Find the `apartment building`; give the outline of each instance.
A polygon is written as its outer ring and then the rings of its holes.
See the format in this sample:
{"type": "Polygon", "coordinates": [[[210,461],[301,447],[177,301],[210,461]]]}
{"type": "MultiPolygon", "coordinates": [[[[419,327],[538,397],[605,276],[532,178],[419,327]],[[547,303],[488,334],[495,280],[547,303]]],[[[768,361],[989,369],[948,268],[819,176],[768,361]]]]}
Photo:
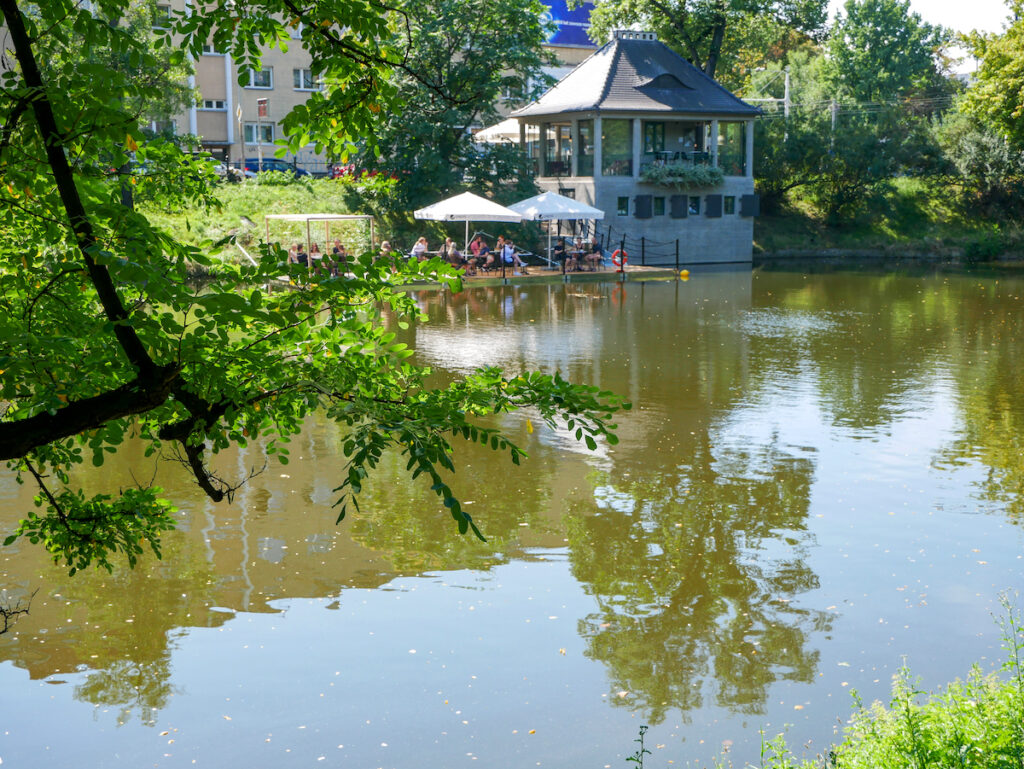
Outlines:
{"type": "MultiPolygon", "coordinates": [[[[220,161],[236,164],[243,158],[257,157],[261,150],[269,158],[277,149],[274,142],[282,137],[281,119],[321,87],[311,72],[311,57],[302,46],[297,29],[292,32],[294,42],[285,53],[278,49],[265,49],[261,69],[250,73],[248,86],[238,85],[238,67],[229,54],[221,53],[208,46],[196,62],[192,85],[198,93],[199,103],[175,119],[176,131],[195,134],[201,138],[202,146],[220,161]]],[[[559,80],[598,48],[585,33],[592,4],[586,3],[579,8],[569,9],[565,0],[550,2],[548,14],[554,25],[554,31],[547,43],[558,59],[558,65],[548,73],[559,80]]],[[[316,153],[311,145],[294,156],[285,158],[314,173],[327,171],[329,159],[316,153]]],[[[190,0],[169,0],[158,4],[158,18],[172,11],[184,11],[190,0]]]]}

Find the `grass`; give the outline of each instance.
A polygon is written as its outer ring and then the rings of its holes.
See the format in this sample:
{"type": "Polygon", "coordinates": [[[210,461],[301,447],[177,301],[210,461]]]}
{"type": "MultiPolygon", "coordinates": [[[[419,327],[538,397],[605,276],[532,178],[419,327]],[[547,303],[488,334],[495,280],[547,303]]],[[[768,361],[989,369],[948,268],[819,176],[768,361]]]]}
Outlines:
{"type": "MultiPolygon", "coordinates": [[[[975,664],[965,679],[955,681],[938,693],[924,693],[906,665],[895,675],[889,704],[877,702],[865,706],[854,693],[855,711],[843,731],[843,740],[825,754],[809,760],[794,755],[782,733],[768,740],[762,732],[762,745],[758,762],[741,764],[742,769],[1024,769],[1024,628],[1017,610],[1005,592],[1000,598],[1004,613],[999,621],[1006,658],[999,673],[985,673],[975,664]]],[[[647,726],[640,729],[640,749],[626,760],[642,767],[644,754],[643,741],[647,726]]],[[[740,769],[724,756],[714,763],[715,769],[740,769]]]]}
{"type": "Polygon", "coordinates": [[[832,249],[859,251],[875,251],[887,254],[917,253],[944,256],[972,255],[977,258],[989,258],[1008,251],[1019,250],[1024,242],[1024,235],[1018,225],[1001,224],[981,217],[966,215],[950,197],[938,194],[935,187],[920,179],[901,178],[895,180],[893,192],[873,208],[838,227],[828,227],[807,201],[796,199],[780,214],[762,216],[755,221],[755,252],[770,253],[791,250],[802,251],[832,249]]]}
{"type": "MultiPolygon", "coordinates": [[[[223,184],[217,192],[222,204],[219,210],[190,209],[186,210],[167,210],[152,204],[139,204],[154,225],[175,234],[184,243],[198,244],[205,240],[216,240],[234,234],[245,247],[263,235],[264,215],[280,213],[362,213],[349,211],[342,184],[330,179],[303,179],[282,183],[277,174],[268,174],[272,183],[250,181],[238,184],[223,184]]],[[[275,225],[274,235],[281,238],[282,242],[306,238],[299,225],[275,225]]]]}

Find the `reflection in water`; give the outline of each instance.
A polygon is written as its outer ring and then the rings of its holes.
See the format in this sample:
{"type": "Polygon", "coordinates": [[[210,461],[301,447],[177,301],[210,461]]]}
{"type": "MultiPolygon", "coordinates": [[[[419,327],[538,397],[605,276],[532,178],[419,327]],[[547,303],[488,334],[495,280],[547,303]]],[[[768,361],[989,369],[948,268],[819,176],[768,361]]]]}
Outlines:
{"type": "Polygon", "coordinates": [[[588,655],[608,665],[613,687],[632,696],[611,701],[644,713],[644,719],[657,725],[673,707],[685,712],[702,707],[705,691],[712,691],[715,704],[746,714],[762,713],[768,687],[777,680],[813,681],[819,654],[808,648],[808,634],[829,628],[826,614],[794,603],[800,594],[818,586],[818,579],[801,557],[809,539],[805,526],[813,466],[808,459],[788,456],[772,444],[745,452],[720,452],[716,458],[706,435],[692,442],[690,451],[645,468],[618,488],[620,498],[593,516],[573,511],[568,528],[574,575],[597,600],[600,609],[580,621],[580,632],[586,637],[588,655]]]}
{"type": "MultiPolygon", "coordinates": [[[[1006,519],[1024,521],[1024,381],[1022,281],[964,276],[818,275],[742,271],[694,275],[688,283],[512,286],[417,295],[428,320],[396,331],[440,382],[481,365],[540,369],[615,391],[635,404],[620,420],[620,443],[591,454],[526,413],[496,416],[531,456],[520,469],[496,453],[460,443],[453,484],[489,540],[455,536],[448,513],[423,482],[408,483],[399,457],[386,457],[365,490],[359,511],[337,527],[333,495],[343,463],[337,426],[313,420],[292,445],[292,462],[271,465],[226,506],[199,497],[176,465],[160,466],[157,480],[180,504],[180,530],[167,538],[164,561],[145,561],[134,572],[83,573],[70,580],[26,542],[0,550],[3,583],[16,597],[40,588],[29,615],[0,640],[0,662],[11,661],[31,678],[70,684],[49,690],[70,737],[88,743],[96,725],[73,708],[72,698],[112,710],[123,743],[149,764],[147,735],[131,736],[133,727],[157,725],[163,712],[208,737],[198,754],[226,764],[242,737],[263,746],[268,722],[303,727],[328,675],[345,674],[312,758],[343,743],[351,765],[421,767],[425,746],[451,757],[492,745],[525,766],[563,755],[566,732],[580,736],[571,764],[605,765],[636,736],[634,715],[684,738],[686,721],[702,735],[757,744],[758,726],[793,722],[794,710],[781,693],[801,690],[802,701],[833,699],[823,708],[799,710],[812,737],[830,736],[832,718],[846,713],[845,686],[885,686],[882,670],[901,654],[940,656],[929,640],[959,641],[964,654],[933,664],[940,681],[959,676],[962,656],[976,657],[978,628],[959,615],[985,612],[988,596],[1021,576],[1014,536],[1000,528],[1006,519]],[[191,690],[180,680],[183,655],[201,670],[192,681],[232,677],[247,685],[268,674],[238,652],[264,648],[284,666],[271,701],[246,701],[260,726],[232,722],[230,736],[209,725],[234,689],[191,690]],[[540,716],[549,719],[550,742],[519,743],[540,716]],[[215,650],[231,662],[230,675],[195,664],[215,650]],[[469,723],[474,743],[460,750],[445,741],[469,723]],[[290,608],[306,597],[304,633],[293,630],[290,608]],[[458,705],[446,705],[456,675],[466,682],[458,705]],[[343,740],[333,732],[374,721],[343,740]],[[337,633],[316,646],[320,623],[337,633]],[[306,671],[309,654],[325,658],[306,671]]],[[[258,445],[220,456],[224,475],[243,475],[267,462],[258,445]]],[[[0,477],[4,529],[32,505],[9,477],[0,477]]],[[[31,755],[31,737],[12,732],[3,757],[31,755]]],[[[131,484],[132,466],[106,465],[107,483],[131,484]]],[[[252,765],[288,764],[288,757],[252,753],[252,765]]],[[[35,691],[22,681],[4,693],[21,699],[35,691]]]]}

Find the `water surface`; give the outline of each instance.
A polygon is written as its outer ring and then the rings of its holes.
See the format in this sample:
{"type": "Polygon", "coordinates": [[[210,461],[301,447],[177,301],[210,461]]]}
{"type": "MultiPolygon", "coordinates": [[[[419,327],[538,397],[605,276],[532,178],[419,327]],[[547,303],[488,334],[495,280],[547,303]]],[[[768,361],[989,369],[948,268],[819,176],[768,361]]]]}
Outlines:
{"type": "MultiPolygon", "coordinates": [[[[478,447],[461,446],[455,485],[489,542],[460,537],[426,485],[408,483],[395,459],[366,487],[362,513],[334,526],[333,495],[342,467],[337,428],[314,419],[293,447],[290,465],[271,464],[228,505],[209,504],[171,465],[155,468],[180,508],[180,530],[167,538],[163,561],[147,560],[135,569],[67,576],[27,543],[0,550],[1,583],[12,597],[37,591],[30,611],[0,643],[0,757],[6,766],[280,766],[439,767],[625,766],[640,724],[650,724],[648,766],[706,766],[725,746],[736,763],[757,760],[759,732],[789,730],[794,744],[822,750],[850,711],[850,690],[885,699],[892,675],[905,660],[930,688],[964,674],[973,660],[990,669],[999,663],[998,593],[1022,585],[1022,513],[1024,280],[1001,274],[860,271],[803,273],[742,270],[698,273],[686,282],[517,286],[418,295],[429,320],[404,332],[441,381],[485,364],[553,371],[621,393],[635,404],[620,420],[620,444],[587,453],[563,431],[527,428],[528,413],[508,416],[505,424],[531,455],[522,468],[478,447]]],[[[152,461],[130,452],[102,469],[105,481],[127,485],[154,472],[152,461]]],[[[8,531],[31,503],[28,490],[0,477],[0,524],[8,531]]],[[[221,456],[221,473],[243,475],[267,459],[255,448],[221,456]]]]}

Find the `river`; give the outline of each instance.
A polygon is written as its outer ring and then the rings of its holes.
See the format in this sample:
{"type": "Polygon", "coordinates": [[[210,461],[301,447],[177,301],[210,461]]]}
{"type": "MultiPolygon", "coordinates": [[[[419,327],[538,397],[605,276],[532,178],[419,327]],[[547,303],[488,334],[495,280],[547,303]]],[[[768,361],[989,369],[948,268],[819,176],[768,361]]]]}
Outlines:
{"type": "MultiPolygon", "coordinates": [[[[1012,270],[976,272],[931,268],[897,272],[872,269],[695,271],[687,281],[512,286],[417,294],[428,320],[400,333],[442,380],[484,365],[553,371],[627,396],[634,407],[619,418],[619,444],[591,452],[522,413],[504,419],[530,457],[520,468],[481,447],[459,446],[453,484],[489,541],[461,537],[426,485],[405,480],[400,462],[389,459],[364,490],[360,511],[336,526],[332,491],[341,480],[340,432],[325,421],[311,420],[283,466],[254,447],[221,455],[218,467],[227,476],[263,469],[227,506],[206,502],[176,466],[146,458],[132,445],[100,469],[104,483],[126,485],[155,474],[179,507],[179,529],[166,538],[163,560],[146,557],[135,570],[84,572],[70,578],[27,542],[0,549],[0,583],[10,600],[35,593],[30,610],[0,642],[0,756],[4,767],[495,767],[623,767],[646,724],[647,767],[708,766],[725,749],[735,764],[757,760],[761,736],[787,730],[791,744],[810,757],[826,748],[851,711],[853,689],[866,700],[887,699],[892,676],[905,662],[929,689],[966,674],[972,661],[992,670],[1000,664],[999,594],[1024,585],[1024,279],[1012,270]]],[[[31,492],[0,475],[0,531],[7,532],[30,506],[31,492]]]]}

